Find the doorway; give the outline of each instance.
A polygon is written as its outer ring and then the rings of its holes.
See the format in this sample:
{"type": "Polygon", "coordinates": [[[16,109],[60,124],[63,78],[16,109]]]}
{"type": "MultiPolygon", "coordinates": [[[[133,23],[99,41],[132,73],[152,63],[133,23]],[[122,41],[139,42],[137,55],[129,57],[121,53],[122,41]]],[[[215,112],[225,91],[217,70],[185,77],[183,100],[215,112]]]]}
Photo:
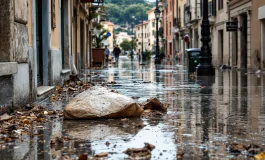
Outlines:
{"type": "Polygon", "coordinates": [[[224,51],[223,44],[224,44],[223,39],[223,34],[224,34],[223,30],[219,30],[218,33],[218,42],[219,40],[218,47],[220,49],[218,49],[220,57],[218,58],[220,58],[219,61],[219,65],[220,65],[224,64],[223,59],[223,49],[224,51]]]}
{"type": "Polygon", "coordinates": [[[247,14],[244,14],[241,16],[242,20],[242,24],[240,28],[241,34],[241,68],[247,68],[247,55],[248,57],[247,52],[248,51],[247,44],[247,40],[248,34],[247,36],[248,30],[247,32],[248,27],[247,25],[248,21],[247,18],[247,14]]]}
{"type": "Polygon", "coordinates": [[[36,47],[37,68],[37,85],[40,86],[43,84],[43,78],[42,61],[43,57],[42,56],[42,24],[42,9],[41,4],[42,6],[41,0],[37,0],[36,3],[36,45],[37,49],[36,47]]]}
{"type": "Polygon", "coordinates": [[[44,85],[48,85],[48,62],[49,42],[49,3],[48,5],[47,1],[41,0],[39,0],[34,2],[36,2],[36,7],[35,5],[36,11],[35,13],[36,17],[36,47],[37,71],[37,85],[39,86],[44,85]]]}
{"type": "MultiPolygon", "coordinates": [[[[232,49],[232,66],[237,67],[238,65],[238,31],[234,31],[236,32],[232,32],[232,47],[231,45],[232,49]]],[[[237,19],[235,18],[231,20],[234,22],[237,22],[237,19]]]]}

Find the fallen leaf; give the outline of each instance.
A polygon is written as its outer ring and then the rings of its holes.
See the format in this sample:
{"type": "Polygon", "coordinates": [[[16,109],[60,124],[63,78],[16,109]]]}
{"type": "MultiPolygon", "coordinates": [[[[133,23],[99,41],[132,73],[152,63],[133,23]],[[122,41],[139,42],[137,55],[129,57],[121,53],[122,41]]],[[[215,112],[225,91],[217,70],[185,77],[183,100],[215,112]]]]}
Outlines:
{"type": "Polygon", "coordinates": [[[263,152],[262,152],[259,154],[254,156],[255,159],[260,160],[265,160],[265,153],[263,152]]]}
{"type": "Polygon", "coordinates": [[[100,153],[95,155],[94,157],[98,157],[96,158],[101,157],[107,157],[108,155],[108,153],[106,152],[102,152],[100,153]]]}
{"type": "Polygon", "coordinates": [[[88,158],[86,154],[81,154],[83,155],[79,155],[79,159],[77,160],[87,160],[88,158]]]}
{"type": "Polygon", "coordinates": [[[30,121],[27,119],[23,119],[22,122],[24,124],[30,124],[30,121]]]}
{"type": "Polygon", "coordinates": [[[4,113],[1,117],[0,115],[0,122],[5,121],[12,119],[12,116],[9,116],[9,115],[5,113],[5,115],[4,113]]]}

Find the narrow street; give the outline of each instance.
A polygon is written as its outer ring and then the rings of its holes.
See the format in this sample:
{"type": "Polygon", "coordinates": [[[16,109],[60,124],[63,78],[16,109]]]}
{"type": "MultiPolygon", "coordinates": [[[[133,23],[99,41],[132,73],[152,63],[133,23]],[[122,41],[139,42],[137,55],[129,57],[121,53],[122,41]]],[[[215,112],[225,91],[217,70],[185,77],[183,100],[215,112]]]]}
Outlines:
{"type": "MultiPolygon", "coordinates": [[[[91,120],[74,121],[59,119],[52,119],[41,127],[37,127],[33,132],[32,136],[23,136],[18,140],[14,142],[6,144],[0,144],[1,148],[0,153],[1,159],[27,160],[42,159],[46,160],[53,159],[78,159],[79,155],[86,154],[90,157],[101,152],[108,152],[108,158],[113,160],[124,159],[128,157],[124,152],[128,148],[139,148],[143,147],[145,142],[152,144],[155,148],[152,152],[152,159],[171,160],[178,159],[249,159],[250,153],[236,154],[227,150],[228,146],[234,143],[246,145],[246,146],[255,144],[264,149],[265,145],[265,110],[264,105],[265,79],[265,75],[250,74],[246,74],[242,71],[232,70],[222,71],[216,70],[216,75],[212,82],[207,85],[190,77],[184,67],[172,61],[164,61],[161,65],[155,66],[153,60],[149,62],[139,62],[136,58],[132,61],[128,57],[122,56],[118,65],[110,64],[108,68],[102,69],[95,69],[91,71],[91,78],[86,79],[81,77],[83,81],[92,81],[96,85],[100,85],[105,82],[116,82],[108,86],[130,97],[132,97],[140,103],[151,97],[156,97],[165,104],[169,104],[168,112],[148,117],[121,119],[91,120]],[[70,140],[64,142],[56,145],[51,145],[50,140],[55,137],[69,137],[70,140]],[[143,128],[137,127],[138,124],[146,124],[143,128]]],[[[73,97],[65,95],[63,100],[58,102],[44,101],[39,105],[56,110],[62,110],[65,105],[73,97]]]]}

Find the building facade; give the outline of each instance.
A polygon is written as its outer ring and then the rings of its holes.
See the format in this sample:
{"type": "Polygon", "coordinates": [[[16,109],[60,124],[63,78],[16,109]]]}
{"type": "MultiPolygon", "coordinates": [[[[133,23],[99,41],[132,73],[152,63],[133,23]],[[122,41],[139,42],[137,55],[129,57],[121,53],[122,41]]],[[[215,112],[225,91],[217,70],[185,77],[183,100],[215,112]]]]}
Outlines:
{"type": "Polygon", "coordinates": [[[165,53],[165,57],[171,59],[172,59],[175,57],[176,53],[174,49],[173,42],[173,33],[174,33],[173,29],[174,24],[173,23],[174,13],[174,9],[176,1],[174,0],[161,0],[162,4],[161,4],[163,7],[162,12],[162,16],[161,20],[162,22],[164,39],[163,40],[163,46],[165,53]]]}
{"type": "Polygon", "coordinates": [[[141,53],[146,51],[150,51],[150,44],[149,46],[150,38],[149,40],[150,35],[148,21],[143,21],[143,23],[136,25],[136,42],[137,46],[136,47],[136,51],[137,53],[141,53]]]}
{"type": "MultiPolygon", "coordinates": [[[[264,8],[264,1],[254,0],[232,0],[228,1],[222,0],[208,0],[208,5],[210,28],[210,37],[211,39],[210,46],[212,50],[212,62],[214,66],[227,65],[238,68],[260,69],[264,69],[264,47],[263,43],[264,29],[264,20],[263,16],[264,8]],[[227,22],[237,22],[237,31],[227,32],[227,22]]],[[[164,46],[167,57],[171,59],[175,56],[169,56],[175,53],[180,52],[183,61],[186,48],[201,48],[201,27],[203,10],[202,5],[203,0],[162,0],[161,2],[163,31],[164,41],[164,46]],[[172,50],[170,44],[172,39],[173,46],[172,50]],[[174,9],[170,9],[172,5],[174,9]],[[173,25],[171,30],[171,24],[173,25]]]]}
{"type": "Polygon", "coordinates": [[[37,100],[41,100],[46,97],[50,91],[54,90],[56,85],[62,85],[65,79],[67,79],[72,72],[77,73],[81,73],[86,66],[90,66],[90,61],[92,46],[91,41],[93,24],[100,23],[100,16],[92,17],[92,12],[97,12],[102,8],[99,6],[93,6],[92,3],[82,3],[82,0],[75,0],[71,1],[65,0],[4,0],[0,2],[0,16],[4,18],[0,22],[0,37],[1,41],[0,46],[0,63],[1,67],[0,74],[0,83],[3,88],[0,92],[1,96],[0,101],[0,106],[22,106],[28,103],[31,103],[37,100]]]}

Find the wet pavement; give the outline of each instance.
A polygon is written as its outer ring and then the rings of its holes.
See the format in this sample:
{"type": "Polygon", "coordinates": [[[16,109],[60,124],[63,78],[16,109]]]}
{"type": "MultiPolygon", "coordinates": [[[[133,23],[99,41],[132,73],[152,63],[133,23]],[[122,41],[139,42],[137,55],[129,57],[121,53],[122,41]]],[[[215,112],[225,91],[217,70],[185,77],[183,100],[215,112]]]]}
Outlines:
{"type": "MultiPolygon", "coordinates": [[[[50,121],[44,124],[44,128],[35,129],[33,136],[25,136],[20,140],[7,144],[0,144],[0,159],[27,160],[43,159],[47,160],[54,159],[78,159],[79,155],[86,154],[90,157],[98,153],[104,152],[108,152],[108,159],[118,160],[129,158],[124,152],[127,148],[139,148],[143,147],[145,142],[155,145],[156,148],[152,151],[152,159],[171,160],[180,159],[251,159],[253,155],[248,153],[236,154],[228,151],[228,145],[233,143],[244,144],[244,145],[255,144],[260,146],[260,148],[265,149],[265,102],[264,98],[265,90],[265,75],[251,74],[247,74],[243,71],[237,70],[226,70],[224,71],[216,70],[216,76],[206,81],[208,82],[195,80],[182,65],[178,65],[174,62],[170,61],[164,61],[161,65],[155,66],[153,62],[138,62],[137,58],[132,61],[126,57],[121,57],[118,65],[110,64],[107,69],[86,71],[91,77],[80,77],[85,81],[91,81],[97,85],[107,82],[115,81],[115,84],[108,84],[108,86],[128,96],[133,97],[139,102],[143,102],[150,97],[156,97],[163,102],[169,105],[168,111],[162,115],[152,116],[149,118],[131,118],[122,123],[121,119],[97,120],[90,120],[74,121],[50,118],[50,121]],[[51,145],[50,140],[55,137],[64,137],[64,136],[72,138],[70,140],[60,144],[51,145]],[[137,127],[137,124],[143,124],[147,125],[142,128],[137,127]]],[[[43,101],[41,105],[55,110],[62,109],[65,105],[73,97],[65,95],[62,101],[57,102],[43,101]]]]}

